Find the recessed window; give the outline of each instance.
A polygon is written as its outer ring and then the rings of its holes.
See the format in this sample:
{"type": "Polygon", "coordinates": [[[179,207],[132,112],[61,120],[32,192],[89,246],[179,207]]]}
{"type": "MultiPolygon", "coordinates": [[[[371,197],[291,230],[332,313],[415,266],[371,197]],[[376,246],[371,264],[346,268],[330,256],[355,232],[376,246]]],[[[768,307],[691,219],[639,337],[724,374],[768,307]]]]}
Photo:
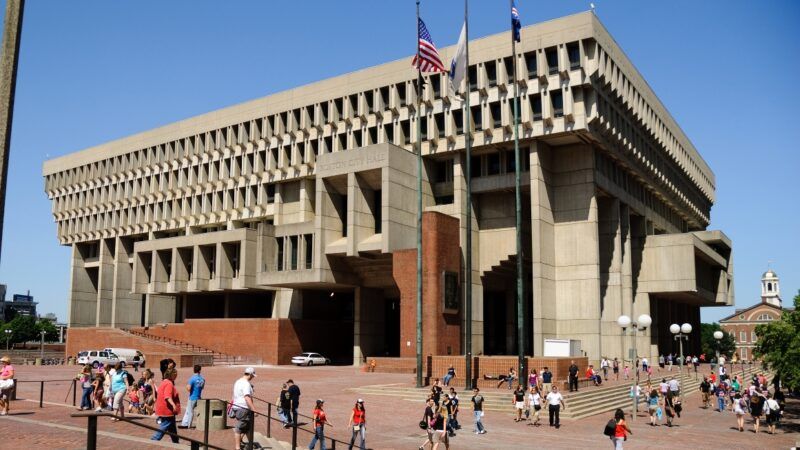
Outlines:
{"type": "Polygon", "coordinates": [[[746,343],[747,341],[747,333],[744,331],[740,331],[740,342],[742,343],[746,343]]]}
{"type": "Polygon", "coordinates": [[[495,175],[500,173],[501,164],[500,155],[499,151],[488,155],[487,158],[487,175],[495,175]]]}
{"type": "Polygon", "coordinates": [[[490,104],[490,110],[492,118],[493,128],[500,128],[502,123],[502,112],[500,102],[495,102],[490,104]]]}
{"type": "Polygon", "coordinates": [[[491,61],[484,64],[485,69],[486,71],[488,86],[493,87],[497,85],[497,69],[496,65],[494,61],[491,61]]]}
{"type": "Polygon", "coordinates": [[[468,72],[469,82],[469,91],[477,90],[478,82],[478,74],[476,65],[471,65],[473,66],[469,66],[468,72]]]}
{"type": "Polygon", "coordinates": [[[573,42],[568,44],[567,45],[567,52],[569,60],[571,70],[575,69],[580,68],[580,51],[578,42],[573,42]]]}
{"type": "Polygon", "coordinates": [[[529,96],[530,105],[532,110],[533,116],[533,120],[536,121],[542,120],[542,98],[540,94],[536,94],[529,96]]]}
{"type": "Polygon", "coordinates": [[[547,49],[546,48],[545,53],[546,59],[548,66],[548,73],[552,75],[558,73],[558,55],[556,47],[551,47],[547,49]]]}
{"type": "Polygon", "coordinates": [[[564,115],[563,108],[563,94],[561,90],[557,90],[550,93],[553,110],[554,117],[561,117],[564,115]]]}

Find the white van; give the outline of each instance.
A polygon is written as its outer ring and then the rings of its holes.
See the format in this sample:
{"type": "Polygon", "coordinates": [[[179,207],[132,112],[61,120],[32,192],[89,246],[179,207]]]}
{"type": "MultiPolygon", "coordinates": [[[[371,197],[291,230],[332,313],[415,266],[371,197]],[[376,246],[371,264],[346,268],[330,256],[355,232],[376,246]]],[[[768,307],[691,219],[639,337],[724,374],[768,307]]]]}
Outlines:
{"type": "Polygon", "coordinates": [[[118,356],[123,365],[132,365],[137,361],[140,367],[145,367],[145,357],[141,351],[135,349],[125,348],[105,348],[104,351],[111,352],[118,356]]]}
{"type": "Polygon", "coordinates": [[[121,360],[119,358],[116,354],[107,350],[89,350],[85,351],[78,352],[78,364],[91,364],[95,369],[99,367],[100,364],[107,365],[114,365],[121,360]]]}

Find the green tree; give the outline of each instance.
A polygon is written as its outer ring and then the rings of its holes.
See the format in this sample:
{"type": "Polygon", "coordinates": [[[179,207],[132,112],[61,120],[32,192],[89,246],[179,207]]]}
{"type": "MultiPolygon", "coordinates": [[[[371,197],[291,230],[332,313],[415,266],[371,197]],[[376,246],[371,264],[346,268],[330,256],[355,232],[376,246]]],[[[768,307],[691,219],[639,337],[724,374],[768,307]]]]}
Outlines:
{"type": "Polygon", "coordinates": [[[3,337],[5,337],[4,329],[10,329],[12,332],[10,340],[11,344],[20,343],[39,339],[38,331],[36,327],[36,318],[29,316],[17,315],[14,319],[3,325],[3,337]]]}
{"type": "Polygon", "coordinates": [[[767,324],[757,326],[755,330],[758,339],[754,352],[755,356],[761,358],[764,363],[779,376],[784,386],[793,390],[800,389],[800,310],[800,289],[794,299],[794,311],[784,311],[780,319],[767,324]]]}
{"type": "Polygon", "coordinates": [[[721,355],[731,356],[735,351],[735,343],[733,335],[723,331],[724,336],[718,344],[713,335],[715,331],[722,331],[719,323],[701,323],[700,328],[701,348],[701,352],[705,354],[707,361],[716,357],[717,349],[721,355]]]}
{"type": "Polygon", "coordinates": [[[37,339],[42,331],[46,332],[45,333],[45,342],[53,342],[58,340],[59,336],[59,331],[57,327],[51,321],[47,320],[39,320],[36,324],[36,333],[37,339]]]}

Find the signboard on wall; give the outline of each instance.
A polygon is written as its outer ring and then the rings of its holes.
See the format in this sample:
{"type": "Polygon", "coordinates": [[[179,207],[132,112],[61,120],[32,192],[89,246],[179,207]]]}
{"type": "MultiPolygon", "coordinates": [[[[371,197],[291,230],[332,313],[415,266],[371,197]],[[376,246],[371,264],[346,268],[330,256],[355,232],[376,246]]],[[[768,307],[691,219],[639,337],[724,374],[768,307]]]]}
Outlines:
{"type": "Polygon", "coordinates": [[[444,313],[458,313],[460,306],[459,286],[458,279],[458,273],[445,271],[443,273],[442,280],[443,286],[442,285],[444,313]]]}

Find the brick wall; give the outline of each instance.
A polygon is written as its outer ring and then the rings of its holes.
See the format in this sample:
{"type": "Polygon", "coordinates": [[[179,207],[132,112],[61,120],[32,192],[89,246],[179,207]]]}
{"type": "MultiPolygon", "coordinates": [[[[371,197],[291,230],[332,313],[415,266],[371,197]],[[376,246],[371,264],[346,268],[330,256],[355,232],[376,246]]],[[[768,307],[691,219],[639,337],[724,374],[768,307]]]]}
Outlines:
{"type": "Polygon", "coordinates": [[[130,348],[142,351],[146,358],[147,366],[156,368],[159,360],[169,357],[173,358],[180,367],[189,366],[198,363],[202,363],[202,359],[195,359],[195,355],[168,344],[161,343],[129,334],[120,330],[111,328],[96,327],[79,328],[70,328],[66,343],[66,356],[76,356],[79,351],[86,350],[97,350],[109,347],[130,348]]]}
{"type": "MultiPolygon", "coordinates": [[[[461,261],[459,242],[459,220],[437,212],[425,212],[423,216],[423,327],[423,353],[435,355],[460,354],[461,350],[461,309],[457,314],[445,313],[442,294],[443,282],[443,271],[460,273],[461,261]]],[[[416,249],[394,251],[393,256],[393,277],[400,291],[400,305],[401,311],[400,325],[401,357],[414,357],[416,353],[416,249]],[[411,346],[406,346],[404,342],[411,342],[411,346]]]]}

